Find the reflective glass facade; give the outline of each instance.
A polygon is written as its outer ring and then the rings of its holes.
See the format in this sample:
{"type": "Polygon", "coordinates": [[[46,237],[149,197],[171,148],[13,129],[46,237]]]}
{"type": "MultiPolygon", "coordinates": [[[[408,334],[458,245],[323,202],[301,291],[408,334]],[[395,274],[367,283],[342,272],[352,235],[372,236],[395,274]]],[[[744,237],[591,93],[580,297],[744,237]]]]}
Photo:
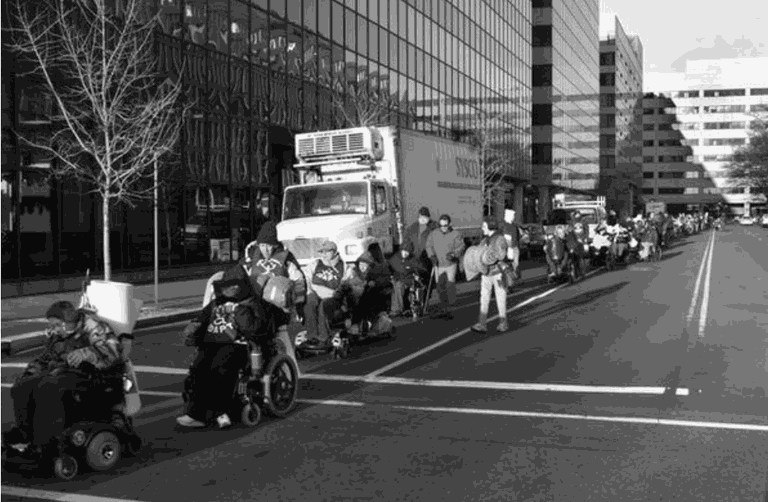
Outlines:
{"type": "MultiPolygon", "coordinates": [[[[340,109],[351,107],[355,88],[387,105],[380,121],[462,140],[472,128],[478,109],[495,114],[500,133],[518,161],[510,175],[530,179],[531,2],[504,0],[146,0],[161,14],[162,28],[157,44],[161,72],[184,78],[186,101],[195,104],[184,128],[179,147],[179,165],[163,171],[164,184],[160,203],[161,267],[234,260],[266,219],[279,217],[281,188],[293,182],[293,135],[298,132],[352,126],[340,109]]],[[[64,275],[100,269],[99,204],[84,186],[58,181],[47,176],[48,162],[11,140],[3,149],[3,278],[64,275]]],[[[152,265],[153,233],[151,203],[131,208],[119,207],[112,216],[112,261],[114,270],[148,267],[152,265]]],[[[44,132],[51,104],[44,93],[3,66],[3,127],[44,132]]]]}
{"type": "Polygon", "coordinates": [[[545,217],[549,209],[552,192],[567,190],[578,191],[593,191],[597,189],[599,177],[599,0],[534,0],[532,85],[533,89],[533,179],[542,188],[539,203],[539,218],[545,217]]]}

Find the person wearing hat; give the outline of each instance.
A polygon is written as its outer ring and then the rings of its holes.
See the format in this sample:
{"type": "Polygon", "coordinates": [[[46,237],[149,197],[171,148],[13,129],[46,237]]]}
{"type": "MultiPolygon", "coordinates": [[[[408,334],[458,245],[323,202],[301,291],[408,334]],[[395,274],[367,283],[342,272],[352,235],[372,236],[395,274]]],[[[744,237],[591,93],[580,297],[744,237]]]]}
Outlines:
{"type": "Polygon", "coordinates": [[[365,321],[374,322],[380,315],[387,313],[388,303],[391,297],[392,279],[391,272],[387,264],[378,263],[370,252],[366,251],[357,260],[355,266],[346,277],[342,288],[350,290],[352,301],[352,333],[358,333],[361,324],[365,321]]]}
{"type": "Polygon", "coordinates": [[[46,312],[48,341],[42,354],[29,363],[10,390],[17,425],[6,437],[6,441],[19,451],[25,451],[31,443],[35,452],[40,453],[45,448],[55,446],[58,436],[63,433],[65,412],[65,396],[72,391],[87,388],[91,383],[91,379],[74,369],[85,370],[109,371],[122,361],[123,349],[120,341],[109,325],[87,312],[76,308],[70,301],[59,301],[52,304],[46,312]]]}
{"type": "Polygon", "coordinates": [[[232,424],[226,410],[231,408],[232,393],[241,369],[247,365],[248,353],[234,341],[242,338],[260,345],[264,354],[268,349],[268,342],[274,335],[275,329],[264,302],[253,295],[248,279],[242,275],[227,271],[222,278],[214,283],[215,297],[184,330],[185,345],[198,348],[198,355],[185,382],[185,388],[189,389],[192,399],[187,405],[186,414],[177,418],[177,424],[186,427],[204,427],[215,419],[221,429],[232,424]]]}
{"type": "MultiPolygon", "coordinates": [[[[390,311],[390,317],[397,317],[402,315],[405,309],[405,299],[407,288],[414,287],[414,275],[418,275],[425,285],[429,281],[428,269],[424,264],[422,260],[417,259],[413,254],[413,248],[412,243],[405,243],[400,249],[398,253],[393,254],[389,261],[390,269],[392,273],[392,283],[393,287],[392,291],[390,311]]],[[[415,306],[409,306],[412,310],[415,306]]]]}
{"type": "Polygon", "coordinates": [[[404,235],[403,244],[413,249],[412,253],[416,259],[424,260],[426,266],[431,269],[431,264],[426,252],[426,244],[429,234],[439,227],[431,218],[430,210],[426,207],[420,207],[418,214],[418,219],[407,228],[404,235]]]}
{"type": "MultiPolygon", "coordinates": [[[[294,307],[298,317],[303,320],[304,304],[306,300],[307,286],[305,277],[298,262],[291,252],[283,248],[277,238],[277,228],[274,222],[268,221],[261,228],[256,238],[257,245],[250,248],[250,267],[249,272],[254,294],[261,297],[265,286],[271,276],[287,277],[292,282],[294,307]]],[[[271,313],[275,318],[278,331],[277,336],[283,345],[289,356],[295,361],[294,342],[289,338],[288,327],[291,321],[291,311],[268,304],[271,313]]]]}
{"type": "Polygon", "coordinates": [[[310,263],[307,269],[308,294],[304,310],[305,323],[307,330],[302,337],[301,332],[297,337],[297,345],[301,343],[310,346],[329,346],[331,342],[330,337],[330,325],[336,322],[342,314],[343,299],[341,292],[342,282],[345,276],[345,264],[338,252],[337,245],[331,241],[324,241],[318,250],[319,258],[310,263]]]}

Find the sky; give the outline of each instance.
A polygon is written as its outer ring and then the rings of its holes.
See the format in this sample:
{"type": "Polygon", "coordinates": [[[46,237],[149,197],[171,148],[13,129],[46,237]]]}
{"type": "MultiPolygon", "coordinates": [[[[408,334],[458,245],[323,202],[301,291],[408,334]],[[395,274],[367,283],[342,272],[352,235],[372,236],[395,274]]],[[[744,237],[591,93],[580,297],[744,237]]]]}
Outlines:
{"type": "Polygon", "coordinates": [[[768,1],[764,0],[601,0],[601,35],[613,27],[612,14],[617,15],[626,33],[640,35],[644,50],[644,67],[646,75],[650,72],[668,73],[685,71],[685,60],[768,56],[768,1]],[[611,24],[606,26],[605,20],[611,24]]]}

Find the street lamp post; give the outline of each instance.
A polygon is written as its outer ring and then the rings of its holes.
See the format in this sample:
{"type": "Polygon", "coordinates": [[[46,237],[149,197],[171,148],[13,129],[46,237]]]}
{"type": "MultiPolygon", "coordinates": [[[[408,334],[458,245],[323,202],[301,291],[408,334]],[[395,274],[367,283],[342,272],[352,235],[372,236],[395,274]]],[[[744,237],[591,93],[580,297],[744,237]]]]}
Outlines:
{"type": "Polygon", "coordinates": [[[153,199],[154,235],[154,300],[156,311],[159,307],[159,248],[158,207],[158,167],[157,160],[154,161],[154,185],[153,189],[154,193],[153,199]]]}

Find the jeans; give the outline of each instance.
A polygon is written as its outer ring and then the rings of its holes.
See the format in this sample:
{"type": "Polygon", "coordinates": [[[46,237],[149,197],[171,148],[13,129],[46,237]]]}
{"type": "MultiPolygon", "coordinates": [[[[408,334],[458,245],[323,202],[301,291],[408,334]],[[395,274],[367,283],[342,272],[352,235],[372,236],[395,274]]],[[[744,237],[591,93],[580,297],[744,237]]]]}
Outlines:
{"type": "Polygon", "coordinates": [[[195,362],[191,381],[192,400],[189,405],[187,413],[190,417],[200,421],[207,422],[220,415],[229,411],[232,405],[232,400],[240,369],[247,365],[248,351],[243,345],[225,344],[206,344],[201,350],[201,354],[195,362]]]}
{"type": "Polygon", "coordinates": [[[456,304],[456,280],[457,264],[452,264],[445,267],[438,266],[434,268],[436,288],[443,308],[449,308],[456,304]]]}
{"type": "Polygon", "coordinates": [[[391,309],[390,309],[393,314],[400,314],[404,311],[405,307],[404,302],[404,298],[406,290],[405,283],[399,280],[393,281],[393,286],[391,298],[391,309]]]}
{"type": "Polygon", "coordinates": [[[480,324],[485,324],[489,313],[491,295],[495,294],[497,308],[501,321],[506,320],[507,309],[506,305],[507,297],[507,292],[502,283],[501,278],[501,273],[491,276],[482,275],[480,289],[480,324]]]}
{"type": "Polygon", "coordinates": [[[43,446],[50,443],[63,433],[66,423],[66,396],[74,390],[87,390],[90,385],[90,381],[87,377],[64,369],[60,374],[52,375],[49,371],[25,378],[17,382],[11,389],[11,394],[17,426],[27,438],[31,439],[37,445],[43,446]]]}

